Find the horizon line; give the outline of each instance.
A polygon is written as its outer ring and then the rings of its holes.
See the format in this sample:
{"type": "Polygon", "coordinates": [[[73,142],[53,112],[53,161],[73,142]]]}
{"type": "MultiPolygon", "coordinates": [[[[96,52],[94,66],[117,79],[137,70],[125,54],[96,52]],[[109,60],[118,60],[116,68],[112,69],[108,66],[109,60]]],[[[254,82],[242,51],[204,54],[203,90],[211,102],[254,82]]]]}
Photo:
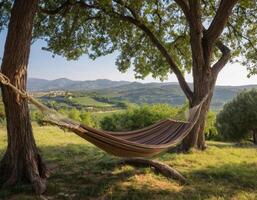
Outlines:
{"type": "MultiPolygon", "coordinates": [[[[32,77],[28,77],[28,79],[39,79],[43,80],[52,81],[60,79],[66,79],[72,81],[89,81],[106,80],[119,82],[123,81],[124,82],[128,82],[132,83],[135,82],[143,84],[157,83],[162,84],[172,83],[180,85],[178,81],[168,81],[170,82],[163,81],[159,81],[141,82],[144,81],[141,79],[142,81],[138,80],[139,81],[135,80],[133,81],[125,80],[114,80],[106,78],[90,79],[79,80],[79,79],[76,80],[65,77],[63,77],[52,79],[44,78],[32,77]]],[[[252,84],[238,85],[227,85],[219,84],[215,84],[215,86],[223,86],[232,87],[249,86],[257,86],[257,82],[256,84],[252,84]]],[[[193,84],[193,82],[186,82],[189,84],[193,84]]]]}

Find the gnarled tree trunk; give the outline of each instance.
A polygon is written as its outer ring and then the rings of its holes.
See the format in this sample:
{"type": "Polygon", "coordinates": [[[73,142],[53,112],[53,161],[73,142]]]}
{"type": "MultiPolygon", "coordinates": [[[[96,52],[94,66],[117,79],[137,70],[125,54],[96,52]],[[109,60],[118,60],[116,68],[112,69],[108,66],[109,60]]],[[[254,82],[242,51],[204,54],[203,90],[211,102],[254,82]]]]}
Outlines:
{"type": "MultiPolygon", "coordinates": [[[[188,5],[183,1],[176,1],[184,13],[189,24],[190,36],[190,43],[192,55],[192,68],[194,83],[194,91],[190,94],[185,93],[189,101],[191,107],[197,104],[207,95],[210,95],[204,104],[198,121],[193,129],[183,141],[182,147],[184,151],[188,151],[190,148],[195,147],[199,149],[205,149],[204,126],[206,116],[209,109],[211,99],[217,76],[219,72],[227,63],[230,57],[230,49],[227,47],[218,39],[222,32],[226,24],[234,6],[237,2],[237,0],[232,0],[230,1],[221,1],[220,6],[216,14],[216,15],[208,29],[205,29],[202,23],[202,10],[200,1],[188,1],[188,5]],[[216,46],[222,54],[218,61],[212,65],[212,59],[216,46]]],[[[186,91],[183,82],[179,81],[183,91],[186,91]]]]}
{"type": "Polygon", "coordinates": [[[191,108],[196,105],[200,103],[206,96],[208,96],[206,100],[204,101],[200,114],[199,118],[193,129],[190,132],[187,137],[183,139],[182,146],[182,150],[186,152],[190,150],[191,148],[195,148],[200,150],[204,150],[207,146],[205,142],[205,138],[204,131],[206,119],[210,106],[211,101],[213,94],[214,89],[216,80],[216,75],[212,74],[209,70],[204,76],[201,76],[197,78],[194,78],[194,86],[195,90],[192,99],[189,103],[191,108]],[[201,77],[205,77],[202,80],[201,77]]]}
{"type": "MultiPolygon", "coordinates": [[[[210,102],[211,98],[209,97],[203,105],[200,114],[199,118],[193,129],[190,132],[186,138],[185,137],[182,143],[182,147],[183,151],[187,151],[192,148],[195,147],[196,149],[203,150],[207,147],[205,141],[204,129],[205,125],[206,117],[210,106],[210,102]]],[[[191,107],[195,106],[198,103],[193,103],[191,107]]],[[[196,102],[200,103],[197,101],[196,101],[196,102]]]]}
{"type": "MultiPolygon", "coordinates": [[[[0,164],[0,184],[3,186],[7,186],[12,185],[20,181],[25,181],[29,182],[33,185],[35,192],[39,194],[44,192],[47,172],[46,168],[40,156],[33,136],[27,101],[23,99],[18,95],[13,92],[9,87],[2,86],[2,92],[7,121],[8,146],[5,154],[0,164]]],[[[22,90],[26,90],[27,76],[27,67],[29,58],[32,35],[33,21],[37,7],[37,0],[16,0],[13,5],[4,52],[2,67],[2,71],[10,80],[15,86],[22,90]]]]}

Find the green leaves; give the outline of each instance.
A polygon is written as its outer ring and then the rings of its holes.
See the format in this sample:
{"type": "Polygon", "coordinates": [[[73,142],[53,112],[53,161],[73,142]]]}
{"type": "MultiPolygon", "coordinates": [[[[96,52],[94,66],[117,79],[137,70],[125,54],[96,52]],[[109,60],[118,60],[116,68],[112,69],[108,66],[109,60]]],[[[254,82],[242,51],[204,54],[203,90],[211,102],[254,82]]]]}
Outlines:
{"type": "MultiPolygon", "coordinates": [[[[156,78],[165,79],[170,70],[167,61],[153,42],[149,37],[140,27],[145,26],[164,47],[168,51],[175,63],[183,72],[191,70],[192,62],[192,56],[190,42],[189,26],[181,9],[174,1],[159,1],[151,0],[147,1],[117,0],[106,0],[102,1],[84,0],[79,2],[74,1],[54,15],[39,13],[35,23],[34,38],[44,38],[47,42],[47,46],[45,49],[59,55],[65,56],[68,59],[77,59],[84,54],[88,54],[92,59],[112,53],[116,50],[121,54],[117,58],[116,63],[120,71],[124,72],[132,65],[135,69],[135,76],[139,78],[143,78],[150,74],[156,78]]],[[[256,26],[257,22],[256,2],[249,0],[242,0],[235,7],[227,25],[224,30],[220,40],[232,50],[233,62],[239,62],[247,66],[250,75],[255,74],[257,70],[256,66],[257,40],[256,26]]],[[[210,24],[216,13],[219,1],[212,0],[202,2],[202,23],[207,28],[210,24]]],[[[40,1],[40,6],[45,9],[54,10],[64,4],[64,0],[52,1],[40,1]]],[[[214,64],[221,56],[216,48],[211,60],[214,64]]]]}
{"type": "Polygon", "coordinates": [[[105,130],[114,131],[134,130],[136,129],[143,128],[147,126],[151,125],[161,120],[171,118],[177,118],[177,116],[180,110],[179,108],[172,107],[168,105],[164,104],[157,104],[153,105],[144,105],[139,107],[135,107],[129,108],[125,111],[120,113],[112,114],[114,115],[104,117],[101,121],[101,128],[105,130]]]}
{"type": "Polygon", "coordinates": [[[252,131],[257,129],[257,89],[253,89],[249,91],[244,91],[241,93],[230,102],[226,104],[221,112],[217,116],[217,122],[216,122],[218,130],[224,137],[225,139],[229,139],[237,141],[243,139],[248,138],[252,131]]]}
{"type": "MultiPolygon", "coordinates": [[[[85,53],[92,59],[112,53],[117,50],[120,54],[117,58],[116,63],[120,71],[124,72],[131,66],[135,68],[135,76],[139,78],[144,78],[151,73],[154,78],[165,79],[170,71],[170,67],[162,54],[146,33],[141,30],[140,26],[144,25],[165,48],[169,53],[177,66],[184,72],[190,72],[192,65],[192,56],[190,42],[189,26],[184,14],[179,6],[173,1],[168,0],[162,1],[151,0],[147,1],[140,0],[136,1],[128,0],[104,0],[100,1],[90,0],[75,1],[57,0],[48,0],[50,1],[39,0],[39,7],[42,11],[38,13],[35,21],[34,36],[35,39],[40,38],[45,40],[48,45],[42,49],[50,51],[54,54],[65,56],[69,60],[76,60],[85,53]],[[137,26],[131,21],[136,20],[137,26]]],[[[235,7],[227,25],[219,39],[232,50],[232,62],[239,62],[247,67],[250,76],[257,73],[257,61],[256,57],[257,51],[257,2],[250,0],[241,0],[235,7]]],[[[202,2],[202,23],[207,29],[215,15],[220,1],[214,0],[202,2]]],[[[13,0],[0,0],[0,31],[7,25],[13,0]]],[[[222,56],[216,48],[212,57],[213,64],[222,56]]]]}
{"type": "Polygon", "coordinates": [[[11,7],[13,1],[11,0],[0,0],[0,32],[6,27],[10,17],[10,13],[11,7]]]}
{"type": "Polygon", "coordinates": [[[236,6],[233,10],[232,16],[231,16],[227,26],[224,31],[222,38],[228,45],[232,50],[232,55],[233,57],[232,62],[238,62],[246,66],[249,72],[249,76],[255,74],[256,74],[257,61],[256,57],[257,51],[257,25],[256,27],[257,21],[257,2],[249,0],[241,0],[236,6]]]}
{"type": "MultiPolygon", "coordinates": [[[[116,63],[120,71],[124,72],[132,65],[135,69],[135,76],[139,78],[143,78],[150,74],[155,78],[165,79],[170,71],[169,65],[156,47],[140,29],[127,21],[122,20],[120,16],[128,16],[132,18],[138,17],[140,22],[146,25],[173,55],[178,65],[182,68],[190,69],[191,62],[188,38],[185,33],[182,37],[179,32],[185,31],[185,23],[179,25],[177,29],[171,29],[177,19],[178,14],[172,15],[168,12],[171,8],[169,4],[153,1],[137,1],[137,3],[130,1],[126,1],[126,4],[120,4],[121,1],[109,1],[100,2],[92,1],[83,1],[88,4],[97,6],[93,9],[86,9],[78,5],[71,5],[68,10],[64,9],[58,14],[49,16],[43,13],[39,13],[35,24],[34,38],[43,38],[47,41],[47,45],[44,49],[59,55],[63,55],[68,59],[77,59],[84,54],[88,54],[90,58],[95,59],[98,57],[109,54],[117,50],[120,54],[117,59],[116,63]],[[188,42],[184,42],[184,37],[188,42]],[[176,39],[179,34],[179,40],[176,39]]],[[[53,9],[61,5],[65,1],[54,1],[44,2],[42,1],[40,6],[46,8],[53,9]]],[[[180,11],[176,6],[176,12],[180,11]]],[[[183,16],[181,12],[179,16],[183,16]]],[[[184,21],[184,17],[180,20],[184,21]]],[[[173,3],[173,9],[175,4],[173,3]]]]}

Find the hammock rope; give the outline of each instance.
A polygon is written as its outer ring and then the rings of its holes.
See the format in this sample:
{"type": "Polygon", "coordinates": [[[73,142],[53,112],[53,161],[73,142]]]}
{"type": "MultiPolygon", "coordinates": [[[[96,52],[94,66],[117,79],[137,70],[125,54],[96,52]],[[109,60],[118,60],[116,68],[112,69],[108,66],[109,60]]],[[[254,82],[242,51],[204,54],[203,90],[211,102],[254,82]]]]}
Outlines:
{"type": "Polygon", "coordinates": [[[187,122],[169,119],[164,120],[147,127],[133,131],[117,132],[105,131],[92,128],[70,119],[54,110],[49,108],[24,91],[19,89],[11,83],[8,77],[1,73],[0,74],[0,82],[4,85],[9,87],[18,95],[27,100],[43,113],[45,119],[44,121],[52,125],[67,129],[73,132],[84,139],[110,154],[121,157],[150,157],[158,154],[173,146],[174,146],[181,142],[190,132],[198,120],[203,103],[207,98],[208,95],[197,105],[189,109],[189,114],[187,122]]]}

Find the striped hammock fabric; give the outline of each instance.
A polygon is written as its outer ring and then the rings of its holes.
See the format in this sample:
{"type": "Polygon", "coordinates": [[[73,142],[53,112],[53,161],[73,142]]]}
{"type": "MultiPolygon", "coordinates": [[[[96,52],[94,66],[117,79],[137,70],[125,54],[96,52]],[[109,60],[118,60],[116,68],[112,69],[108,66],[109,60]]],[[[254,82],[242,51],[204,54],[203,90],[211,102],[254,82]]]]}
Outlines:
{"type": "Polygon", "coordinates": [[[150,157],[156,155],[177,144],[181,142],[188,134],[194,126],[197,121],[199,117],[200,112],[202,103],[194,107],[189,110],[189,116],[187,122],[172,120],[169,119],[161,121],[155,124],[139,130],[123,132],[114,132],[99,130],[73,121],[69,119],[45,120],[49,123],[69,130],[103,150],[110,154],[121,157],[150,157]]]}
{"type": "Polygon", "coordinates": [[[47,107],[24,91],[22,91],[9,82],[11,81],[4,74],[0,73],[0,82],[4,85],[8,86],[23,98],[28,100],[40,110],[44,115],[46,120],[43,121],[69,130],[103,150],[113,155],[121,157],[150,157],[160,153],[165,150],[181,142],[190,132],[198,120],[203,102],[207,99],[208,94],[200,103],[189,110],[189,116],[187,122],[171,120],[169,119],[159,122],[151,126],[139,130],[124,132],[114,132],[99,130],[81,124],[63,116],[54,110],[47,107]]]}

